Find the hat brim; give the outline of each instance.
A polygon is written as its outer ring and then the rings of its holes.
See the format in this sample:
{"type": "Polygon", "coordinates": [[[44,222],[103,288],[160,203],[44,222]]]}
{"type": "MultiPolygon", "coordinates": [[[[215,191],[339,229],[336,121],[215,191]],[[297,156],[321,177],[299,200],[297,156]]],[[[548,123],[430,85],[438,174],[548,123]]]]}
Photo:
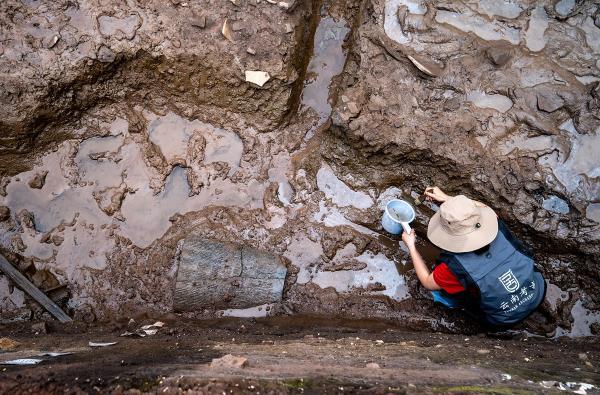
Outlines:
{"type": "Polygon", "coordinates": [[[430,241],[439,247],[447,251],[456,253],[469,252],[474,251],[491,243],[495,238],[498,232],[498,221],[496,213],[489,207],[484,206],[480,208],[481,217],[480,221],[481,227],[466,235],[453,235],[449,233],[443,228],[441,224],[439,210],[430,220],[428,226],[427,235],[430,241]]]}

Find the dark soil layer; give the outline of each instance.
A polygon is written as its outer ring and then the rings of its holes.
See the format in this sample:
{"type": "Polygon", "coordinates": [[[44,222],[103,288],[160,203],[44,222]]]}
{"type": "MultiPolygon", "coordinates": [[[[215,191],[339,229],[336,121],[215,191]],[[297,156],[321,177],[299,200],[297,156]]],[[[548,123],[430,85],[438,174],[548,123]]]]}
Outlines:
{"type": "MultiPolygon", "coordinates": [[[[506,334],[469,337],[436,333],[407,332],[375,321],[326,321],[308,317],[278,318],[261,320],[183,321],[172,316],[156,335],[145,338],[127,338],[118,336],[127,329],[127,323],[98,327],[52,325],[50,334],[33,334],[23,327],[3,327],[0,333],[22,343],[17,350],[0,354],[1,361],[37,355],[41,351],[71,351],[75,354],[51,358],[34,367],[4,366],[0,375],[0,394],[123,393],[208,393],[367,393],[519,393],[542,392],[541,381],[600,383],[600,372],[596,366],[600,359],[600,347],[591,340],[550,340],[506,334]],[[209,368],[210,361],[227,354],[248,358],[247,368],[209,368]],[[116,345],[103,348],[89,348],[88,341],[105,342],[118,341],[116,345]],[[379,367],[367,367],[366,363],[377,363],[379,367]]],[[[152,322],[142,319],[135,326],[152,322]]]]}

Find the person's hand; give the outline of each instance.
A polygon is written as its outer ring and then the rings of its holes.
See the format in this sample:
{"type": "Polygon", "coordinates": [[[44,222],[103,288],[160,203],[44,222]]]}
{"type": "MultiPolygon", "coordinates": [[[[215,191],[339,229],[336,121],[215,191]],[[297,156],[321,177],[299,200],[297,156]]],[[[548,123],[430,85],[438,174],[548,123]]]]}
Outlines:
{"type": "Polygon", "coordinates": [[[408,234],[405,230],[402,234],[402,240],[406,245],[409,249],[415,247],[416,237],[414,229],[409,233],[408,234]]]}
{"type": "Polygon", "coordinates": [[[444,202],[450,198],[450,196],[445,193],[439,188],[434,186],[435,187],[427,187],[425,190],[424,194],[426,195],[426,199],[431,201],[432,200],[438,201],[443,203],[444,202]]]}

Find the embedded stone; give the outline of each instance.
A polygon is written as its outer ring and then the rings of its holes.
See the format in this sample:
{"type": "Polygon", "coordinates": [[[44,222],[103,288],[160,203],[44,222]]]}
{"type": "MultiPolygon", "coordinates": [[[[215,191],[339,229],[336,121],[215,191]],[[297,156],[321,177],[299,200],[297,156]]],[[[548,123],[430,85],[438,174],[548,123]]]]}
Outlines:
{"type": "Polygon", "coordinates": [[[570,211],[568,203],[554,194],[543,200],[542,207],[548,211],[553,212],[559,214],[568,214],[570,211]]]}
{"type": "Polygon", "coordinates": [[[563,107],[564,103],[564,100],[553,92],[543,92],[537,94],[537,106],[539,110],[546,112],[551,113],[563,107]]]}
{"type": "Polygon", "coordinates": [[[179,268],[175,285],[174,302],[175,309],[179,311],[188,311],[201,310],[205,308],[247,308],[263,304],[272,303],[281,300],[284,282],[287,270],[280,257],[251,248],[235,244],[209,240],[193,235],[184,240],[178,260],[179,268]]]}
{"type": "Polygon", "coordinates": [[[486,50],[486,55],[491,62],[495,65],[500,67],[508,63],[512,56],[510,48],[495,47],[491,47],[486,50]]]}
{"type": "Polygon", "coordinates": [[[35,189],[39,189],[43,188],[48,171],[43,171],[45,172],[38,173],[30,180],[29,185],[31,188],[35,189]]]}

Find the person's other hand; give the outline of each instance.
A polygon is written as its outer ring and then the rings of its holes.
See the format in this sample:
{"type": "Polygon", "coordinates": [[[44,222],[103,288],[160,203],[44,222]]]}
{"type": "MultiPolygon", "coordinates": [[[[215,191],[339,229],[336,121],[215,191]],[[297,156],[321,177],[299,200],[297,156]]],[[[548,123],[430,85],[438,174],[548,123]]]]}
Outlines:
{"type": "Polygon", "coordinates": [[[409,233],[408,234],[405,230],[402,234],[402,240],[406,245],[409,248],[415,247],[416,237],[414,229],[409,233]]]}
{"type": "Polygon", "coordinates": [[[434,186],[435,187],[427,187],[425,190],[424,194],[426,195],[428,201],[429,200],[434,200],[440,202],[444,202],[450,198],[450,196],[445,193],[439,188],[434,186]]]}

